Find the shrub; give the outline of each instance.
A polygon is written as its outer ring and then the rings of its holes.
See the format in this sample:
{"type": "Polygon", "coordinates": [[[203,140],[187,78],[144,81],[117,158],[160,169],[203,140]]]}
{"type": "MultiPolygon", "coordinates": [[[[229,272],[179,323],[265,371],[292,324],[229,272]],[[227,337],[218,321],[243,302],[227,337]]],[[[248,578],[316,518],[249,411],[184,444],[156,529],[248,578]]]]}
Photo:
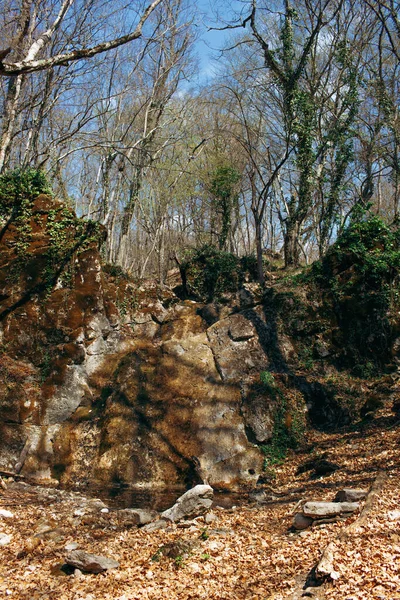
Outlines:
{"type": "Polygon", "coordinates": [[[24,202],[31,201],[41,193],[47,194],[51,194],[51,188],[44,173],[42,171],[31,168],[27,169],[17,169],[7,172],[0,176],[0,217],[9,217],[12,211],[18,208],[24,202]]]}
{"type": "Polygon", "coordinates": [[[398,225],[388,226],[379,216],[367,214],[352,222],[340,236],[321,261],[314,263],[309,276],[333,296],[338,317],[344,332],[347,349],[347,362],[357,365],[357,371],[363,371],[363,364],[371,371],[371,360],[376,364],[383,364],[388,356],[392,331],[390,316],[391,312],[396,312],[399,303],[400,243],[400,231],[398,225]]]}
{"type": "Polygon", "coordinates": [[[205,245],[200,248],[188,251],[181,265],[186,293],[190,296],[200,301],[207,302],[220,299],[223,294],[237,291],[243,280],[244,275],[241,266],[240,259],[230,253],[221,251],[211,245],[205,245]]]}

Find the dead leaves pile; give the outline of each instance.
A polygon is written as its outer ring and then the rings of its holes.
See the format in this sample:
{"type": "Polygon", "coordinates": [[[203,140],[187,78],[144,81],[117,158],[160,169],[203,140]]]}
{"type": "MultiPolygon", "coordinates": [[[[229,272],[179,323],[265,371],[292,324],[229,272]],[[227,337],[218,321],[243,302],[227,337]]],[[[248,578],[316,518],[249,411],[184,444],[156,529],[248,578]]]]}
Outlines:
{"type": "Polygon", "coordinates": [[[310,432],[308,453],[294,455],[276,471],[273,487],[288,494],[259,505],[250,504],[244,499],[235,509],[214,508],[216,518],[208,527],[200,517],[188,527],[173,526],[167,530],[149,533],[133,528],[127,529],[119,519],[118,512],[79,514],[70,496],[57,495],[48,503],[36,502],[36,487],[1,489],[0,507],[12,511],[15,518],[0,518],[0,534],[11,535],[11,543],[0,547],[0,597],[20,600],[152,600],[161,599],[280,600],[299,597],[308,574],[318,561],[325,547],[335,539],[335,570],[339,577],[316,591],[318,598],[351,600],[400,598],[400,505],[399,501],[400,471],[398,458],[400,427],[393,424],[385,429],[372,425],[365,431],[332,435],[310,432]],[[332,523],[297,533],[290,532],[294,509],[300,500],[331,500],[340,487],[368,487],[382,468],[387,472],[386,482],[365,521],[351,528],[351,535],[341,540],[339,534],[342,528],[357,520],[356,515],[344,522],[332,523]],[[67,576],[60,568],[67,553],[65,547],[73,543],[89,552],[106,555],[119,561],[121,567],[99,575],[80,574],[67,576]],[[296,475],[297,468],[312,456],[325,452],[342,467],[329,477],[311,481],[308,474],[296,475]],[[183,554],[159,551],[177,542],[183,554]]]}

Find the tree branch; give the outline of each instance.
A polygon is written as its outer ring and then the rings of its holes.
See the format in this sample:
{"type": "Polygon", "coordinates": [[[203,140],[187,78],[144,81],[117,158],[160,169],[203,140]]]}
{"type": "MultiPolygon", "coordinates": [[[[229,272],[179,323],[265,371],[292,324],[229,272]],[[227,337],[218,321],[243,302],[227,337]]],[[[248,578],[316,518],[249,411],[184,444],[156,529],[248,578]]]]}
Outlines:
{"type": "Polygon", "coordinates": [[[9,63],[0,60],[0,75],[5,76],[16,75],[24,73],[29,73],[48,69],[58,65],[65,65],[73,61],[90,58],[96,55],[110,50],[126,44],[141,37],[144,24],[154,10],[164,0],[154,0],[144,11],[135,30],[131,33],[96,45],[90,48],[85,48],[47,58],[35,60],[34,58],[37,54],[50,40],[55,30],[60,24],[73,0],[65,0],[61,8],[58,16],[52,27],[43,34],[31,47],[25,59],[21,61],[9,63]]]}

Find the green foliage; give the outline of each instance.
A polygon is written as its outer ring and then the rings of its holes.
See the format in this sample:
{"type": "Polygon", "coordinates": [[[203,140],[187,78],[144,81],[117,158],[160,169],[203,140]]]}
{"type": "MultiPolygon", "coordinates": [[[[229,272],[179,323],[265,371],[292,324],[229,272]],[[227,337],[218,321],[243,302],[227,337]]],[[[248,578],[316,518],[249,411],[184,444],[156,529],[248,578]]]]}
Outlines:
{"type": "Polygon", "coordinates": [[[355,294],[361,299],[373,299],[376,306],[383,305],[388,308],[389,292],[398,277],[400,266],[400,251],[399,247],[400,233],[398,227],[392,228],[385,224],[381,218],[375,215],[367,215],[367,218],[354,220],[350,225],[341,235],[322,261],[315,264],[312,270],[313,276],[322,283],[331,287],[338,300],[349,294],[355,294]],[[346,277],[339,277],[351,268],[346,277]]]}
{"type": "Polygon", "coordinates": [[[207,527],[203,528],[202,527],[201,532],[199,538],[203,540],[207,540],[209,538],[209,534],[208,529],[207,527]]]}
{"type": "Polygon", "coordinates": [[[262,384],[267,388],[269,392],[274,392],[275,395],[275,379],[273,373],[272,373],[268,371],[264,371],[260,373],[260,379],[262,384]]]}
{"type": "Polygon", "coordinates": [[[108,263],[103,266],[103,271],[107,273],[112,277],[116,278],[119,281],[123,280],[127,280],[129,279],[129,275],[128,274],[121,266],[108,263]]]}
{"type": "Polygon", "coordinates": [[[304,420],[297,408],[292,406],[289,409],[289,404],[282,392],[276,384],[274,376],[271,372],[265,371],[260,374],[260,379],[266,391],[275,401],[273,434],[269,443],[261,447],[265,457],[264,462],[264,470],[267,471],[273,465],[281,463],[284,459],[289,449],[295,449],[299,444],[304,434],[305,427],[304,420]]]}
{"type": "Polygon", "coordinates": [[[181,555],[179,555],[175,557],[174,561],[176,566],[179,568],[184,566],[184,557],[181,555]]]}
{"type": "Polygon", "coordinates": [[[257,280],[258,276],[257,267],[257,259],[254,254],[250,254],[241,257],[240,260],[241,268],[244,274],[248,274],[251,280],[257,280]]]}
{"type": "Polygon", "coordinates": [[[223,294],[237,291],[243,281],[244,275],[240,259],[230,253],[223,252],[210,245],[205,245],[200,248],[188,251],[184,260],[182,263],[181,268],[186,278],[186,290],[189,295],[201,301],[206,302],[220,299],[223,294]]]}
{"type": "Polygon", "coordinates": [[[237,195],[235,188],[240,179],[240,173],[232,166],[225,165],[217,167],[212,176],[210,184],[210,191],[214,199],[214,207],[217,213],[220,217],[221,222],[218,242],[220,251],[225,248],[231,228],[232,213],[234,206],[237,201],[237,195]]]}
{"type": "Polygon", "coordinates": [[[329,250],[324,258],[314,264],[308,276],[332,294],[338,316],[345,334],[348,347],[348,362],[356,365],[357,373],[372,372],[370,364],[384,364],[392,333],[390,321],[391,313],[397,313],[399,304],[400,243],[400,231],[398,225],[389,226],[379,217],[361,210],[354,217],[350,225],[339,237],[337,241],[329,250]]]}
{"type": "Polygon", "coordinates": [[[9,217],[11,213],[23,204],[26,206],[29,203],[40,194],[51,194],[51,188],[44,173],[42,171],[30,168],[31,169],[16,169],[0,175],[0,217],[9,217]]]}
{"type": "Polygon", "coordinates": [[[14,243],[16,258],[10,269],[10,277],[17,280],[29,262],[34,265],[36,258],[34,254],[30,254],[30,247],[32,240],[32,225],[36,223],[39,228],[45,228],[49,241],[48,249],[45,253],[46,259],[44,266],[40,263],[41,271],[40,276],[45,288],[46,294],[50,292],[57,277],[61,274],[62,280],[65,285],[71,285],[73,280],[74,266],[70,261],[75,252],[82,252],[93,242],[100,243],[104,235],[104,231],[100,224],[90,221],[85,221],[77,218],[72,210],[59,203],[54,202],[54,207],[47,212],[39,213],[32,210],[35,199],[41,192],[51,196],[51,190],[44,174],[40,171],[32,169],[21,170],[17,169],[0,176],[0,217],[7,218],[12,218],[17,233],[14,243]]]}
{"type": "Polygon", "coordinates": [[[117,288],[117,295],[116,304],[119,311],[122,317],[125,317],[129,312],[133,312],[137,309],[138,305],[138,298],[135,290],[130,287],[126,287],[125,289],[121,288],[117,288]]]}

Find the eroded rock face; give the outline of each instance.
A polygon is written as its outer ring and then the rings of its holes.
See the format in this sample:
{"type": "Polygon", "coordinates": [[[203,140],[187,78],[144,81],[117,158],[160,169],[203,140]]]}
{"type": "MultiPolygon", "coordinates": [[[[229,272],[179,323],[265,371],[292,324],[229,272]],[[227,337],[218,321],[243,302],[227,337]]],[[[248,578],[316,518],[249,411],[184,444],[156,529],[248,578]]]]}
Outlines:
{"type": "MultiPolygon", "coordinates": [[[[98,249],[99,238],[61,204],[41,195],[33,204],[27,217],[28,237],[21,256],[18,226],[12,222],[5,228],[0,244],[0,342],[7,351],[0,355],[0,469],[21,474],[35,479],[70,484],[121,483],[143,487],[183,486],[206,482],[214,486],[231,489],[255,483],[262,468],[262,455],[248,440],[246,429],[255,426],[258,417],[252,418],[251,402],[243,411],[247,393],[242,383],[250,384],[267,362],[252,321],[241,314],[230,315],[228,307],[221,312],[219,321],[211,325],[199,313],[202,306],[189,301],[179,302],[172,292],[150,283],[135,289],[128,281],[103,274],[98,249]],[[63,231],[61,243],[53,232],[63,231]]],[[[266,439],[268,434],[257,433],[256,439],[266,439]]]]}
{"type": "Polygon", "coordinates": [[[134,484],[141,487],[174,486],[206,482],[215,487],[233,489],[245,484],[254,484],[263,467],[261,453],[248,442],[241,410],[242,401],[239,384],[226,384],[220,377],[206,333],[198,333],[195,305],[187,315],[188,321],[195,323],[193,335],[185,329],[185,337],[180,338],[181,325],[169,327],[172,338],[155,345],[152,341],[138,340],[135,349],[120,362],[111,394],[102,410],[100,438],[91,448],[82,449],[82,439],[88,439],[87,435],[69,432],[66,447],[63,452],[62,431],[55,439],[59,464],[67,464],[69,456],[74,456],[62,475],[63,482],[72,483],[76,477],[77,457],[81,457],[81,471],[89,455],[98,452],[90,472],[94,480],[107,482],[114,481],[134,484]]]}
{"type": "Polygon", "coordinates": [[[130,342],[118,323],[112,322],[104,301],[105,289],[98,248],[102,231],[92,224],[80,221],[68,208],[43,194],[37,198],[24,216],[23,230],[26,237],[22,237],[21,225],[11,220],[3,230],[0,246],[0,313],[1,343],[5,351],[0,357],[1,384],[0,389],[0,468],[12,472],[18,464],[20,473],[43,480],[53,480],[54,459],[53,444],[55,434],[80,406],[93,400],[93,383],[90,377],[115,354],[123,351],[130,342]]]}

